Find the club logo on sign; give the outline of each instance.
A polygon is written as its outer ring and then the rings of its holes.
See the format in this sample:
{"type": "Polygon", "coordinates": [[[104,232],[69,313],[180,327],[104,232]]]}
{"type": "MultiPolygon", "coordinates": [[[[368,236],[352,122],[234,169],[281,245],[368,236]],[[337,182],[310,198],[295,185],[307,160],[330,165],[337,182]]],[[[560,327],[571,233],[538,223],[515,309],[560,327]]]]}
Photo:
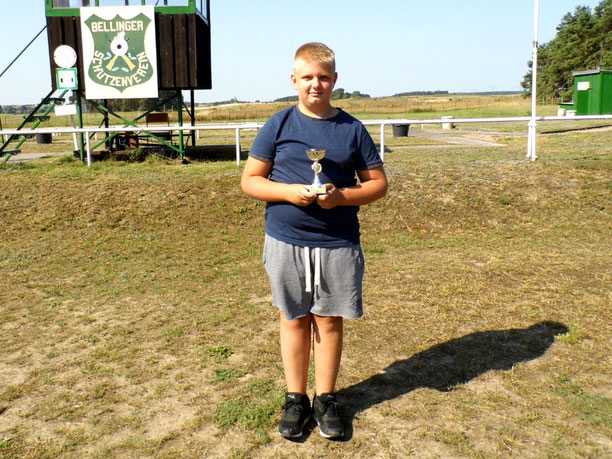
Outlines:
{"type": "Polygon", "coordinates": [[[141,14],[129,20],[125,20],[118,16],[111,20],[104,20],[95,15],[89,18],[86,22],[92,34],[94,42],[94,54],[88,70],[89,77],[99,84],[113,87],[122,92],[127,88],[135,85],[144,83],[152,77],[153,73],[151,63],[145,51],[144,40],[146,28],[151,22],[149,18],[141,14]]]}
{"type": "MultiPolygon", "coordinates": [[[[87,85],[87,98],[95,98],[90,96],[90,87],[96,94],[103,92],[104,98],[157,97],[157,91],[154,31],[154,19],[143,12],[134,15],[134,7],[116,8],[106,7],[102,8],[82,8],[89,13],[86,19],[82,17],[82,23],[90,33],[87,42],[89,59],[86,63],[87,85]],[[132,88],[128,95],[122,94],[132,88]],[[154,37],[152,47],[150,37],[154,37]],[[114,96],[110,95],[114,91],[114,96]]],[[[83,34],[84,54],[86,47],[86,34],[83,34]]]]}

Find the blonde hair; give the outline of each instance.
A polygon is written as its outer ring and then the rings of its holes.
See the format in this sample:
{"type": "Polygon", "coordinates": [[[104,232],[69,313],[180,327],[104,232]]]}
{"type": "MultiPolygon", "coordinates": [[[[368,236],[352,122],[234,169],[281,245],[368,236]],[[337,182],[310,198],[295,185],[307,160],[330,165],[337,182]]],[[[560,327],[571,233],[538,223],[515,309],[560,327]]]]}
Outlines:
{"type": "Polygon", "coordinates": [[[324,63],[330,64],[334,72],[335,70],[335,53],[328,47],[325,44],[317,42],[310,42],[299,47],[295,55],[294,62],[299,59],[310,62],[319,64],[324,63]]]}

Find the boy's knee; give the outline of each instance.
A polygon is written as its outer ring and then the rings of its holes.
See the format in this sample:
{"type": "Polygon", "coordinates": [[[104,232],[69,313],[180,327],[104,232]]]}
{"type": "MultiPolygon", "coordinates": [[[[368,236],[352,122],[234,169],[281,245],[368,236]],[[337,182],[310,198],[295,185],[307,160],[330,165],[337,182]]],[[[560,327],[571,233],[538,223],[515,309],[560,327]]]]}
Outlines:
{"type": "Polygon", "coordinates": [[[313,319],[316,328],[324,332],[342,331],[343,326],[343,317],[339,316],[323,316],[313,315],[313,319]]]}
{"type": "Polygon", "coordinates": [[[342,323],[343,321],[343,317],[341,316],[324,316],[320,315],[312,314],[313,317],[316,322],[325,323],[342,323]]]}
{"type": "Polygon", "coordinates": [[[311,316],[299,317],[291,320],[287,320],[283,313],[281,311],[281,324],[285,329],[290,330],[300,330],[306,328],[310,329],[311,323],[311,316]]]}

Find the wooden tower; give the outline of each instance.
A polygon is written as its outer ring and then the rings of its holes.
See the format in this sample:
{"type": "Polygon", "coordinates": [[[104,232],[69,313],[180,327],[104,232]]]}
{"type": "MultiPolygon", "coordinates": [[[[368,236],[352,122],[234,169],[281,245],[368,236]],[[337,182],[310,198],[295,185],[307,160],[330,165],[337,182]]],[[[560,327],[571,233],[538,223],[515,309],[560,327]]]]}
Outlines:
{"type": "MultiPolygon", "coordinates": [[[[158,86],[160,90],[182,90],[211,89],[211,54],[210,9],[208,0],[124,0],[125,5],[155,5],[155,23],[157,47],[157,64],[158,86]]],[[[120,2],[109,0],[45,0],[49,50],[53,88],[57,90],[56,77],[57,66],[52,55],[59,45],[69,45],[77,52],[78,75],[84,75],[82,43],[81,39],[80,6],[115,6],[120,2]]],[[[84,91],[84,79],[79,77],[79,90],[84,91]]]]}
{"type": "MultiPolygon", "coordinates": [[[[80,128],[82,126],[81,101],[84,97],[104,115],[105,126],[109,128],[109,115],[119,118],[124,126],[133,126],[153,113],[148,112],[133,120],[127,120],[108,109],[107,100],[117,98],[157,98],[159,90],[175,94],[156,107],[176,97],[178,108],[178,125],[183,126],[183,108],[191,115],[191,125],[195,124],[194,90],[211,89],[211,37],[209,0],[45,0],[51,77],[54,90],[61,90],[57,59],[57,48],[70,46],[74,51],[69,50],[76,59],[77,84],[74,90],[77,101],[80,128]],[[146,78],[149,86],[154,82],[153,94],[137,95],[133,90],[138,84],[130,86],[126,82],[119,93],[116,87],[110,89],[110,95],[103,89],[100,96],[94,96],[91,88],[107,81],[137,81],[146,78]],[[130,20],[134,24],[147,24],[140,38],[129,27],[130,20]],[[143,10],[144,19],[130,18],[122,14],[139,9],[143,10]],[[183,103],[182,90],[189,90],[191,94],[191,111],[183,103]],[[128,72],[134,69],[147,71],[141,75],[121,76],[122,71],[128,72]],[[106,34],[97,43],[94,34],[102,29],[106,34]],[[146,53],[138,53],[136,43],[141,43],[147,49],[146,53]],[[148,32],[151,22],[155,27],[155,34],[148,32]],[[99,57],[97,65],[93,64],[96,53],[99,57]],[[105,48],[104,53],[99,51],[99,44],[105,48]],[[147,59],[142,66],[140,55],[147,59]]],[[[178,152],[182,160],[185,150],[183,131],[165,138],[150,132],[142,132],[147,138],[178,152]],[[178,137],[178,147],[174,144],[173,137],[178,137]]],[[[132,145],[132,138],[124,132],[114,132],[92,148],[105,144],[107,148],[113,150],[113,138],[118,138],[119,143],[132,145]]],[[[81,135],[80,150],[83,159],[84,143],[81,135]]],[[[191,132],[192,144],[195,145],[195,133],[191,132]]]]}

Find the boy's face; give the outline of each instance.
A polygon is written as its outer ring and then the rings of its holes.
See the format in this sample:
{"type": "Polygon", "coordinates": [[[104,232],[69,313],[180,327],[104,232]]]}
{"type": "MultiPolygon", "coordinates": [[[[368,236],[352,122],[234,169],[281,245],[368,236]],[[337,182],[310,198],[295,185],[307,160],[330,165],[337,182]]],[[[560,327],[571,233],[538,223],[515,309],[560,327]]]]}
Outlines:
{"type": "Polygon", "coordinates": [[[326,63],[315,63],[298,59],[294,63],[294,72],[291,76],[292,82],[298,93],[300,103],[310,108],[322,107],[328,107],[333,89],[337,79],[337,74],[333,69],[331,65],[326,63]]]}

